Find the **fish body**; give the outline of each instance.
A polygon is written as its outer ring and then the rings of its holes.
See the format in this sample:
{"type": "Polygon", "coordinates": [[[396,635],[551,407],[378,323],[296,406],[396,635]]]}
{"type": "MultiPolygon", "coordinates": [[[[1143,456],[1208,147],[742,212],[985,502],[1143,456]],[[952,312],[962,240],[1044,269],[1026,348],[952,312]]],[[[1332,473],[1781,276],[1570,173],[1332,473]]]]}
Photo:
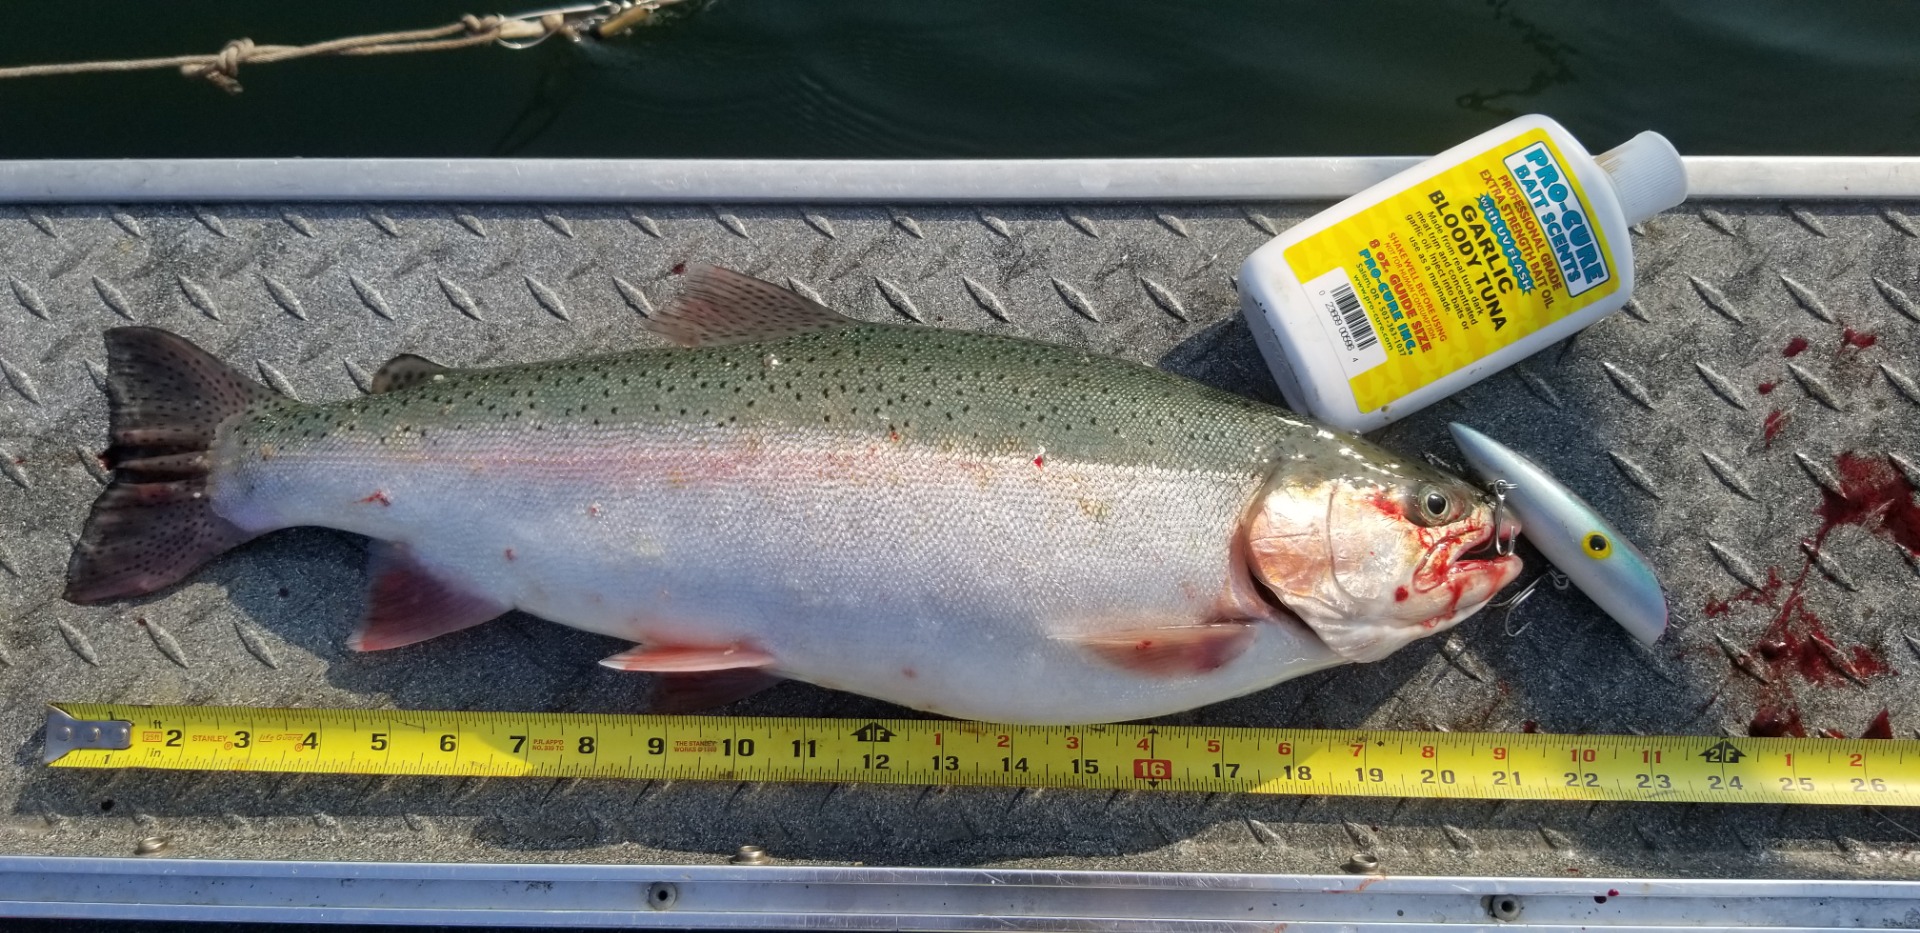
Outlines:
{"type": "Polygon", "coordinates": [[[376,539],[368,616],[354,647],[393,648],[479,623],[512,609],[638,644],[607,664],[659,674],[684,703],[728,701],[776,678],[797,679],[951,716],[1017,723],[1087,723],[1144,718],[1218,701],[1343,662],[1374,659],[1469,615],[1518,572],[1517,560],[1468,556],[1494,535],[1489,503],[1468,485],[1272,407],[1140,365],[1039,342],[927,328],[858,323],[761,281],[712,269],[655,326],[684,347],[461,372],[404,356],[382,370],[382,392],[335,404],[305,405],[271,396],[231,372],[152,388],[198,351],[157,330],[113,334],[116,488],[103,495],[70,569],[69,598],[94,602],[165,586],[217,551],[279,528],[319,524],[376,539]],[[130,572],[128,498],[160,486],[200,531],[163,566],[130,572]],[[164,396],[216,397],[191,432],[169,436],[164,396]],[[151,466],[197,455],[198,474],[151,466]]]}
{"type": "Polygon", "coordinates": [[[1449,428],[1471,471],[1482,479],[1502,484],[1505,502],[1536,547],[1587,596],[1642,644],[1653,645],[1664,633],[1668,623],[1668,607],[1664,591],[1647,557],[1588,503],[1529,458],[1465,425],[1454,423],[1449,428]]]}

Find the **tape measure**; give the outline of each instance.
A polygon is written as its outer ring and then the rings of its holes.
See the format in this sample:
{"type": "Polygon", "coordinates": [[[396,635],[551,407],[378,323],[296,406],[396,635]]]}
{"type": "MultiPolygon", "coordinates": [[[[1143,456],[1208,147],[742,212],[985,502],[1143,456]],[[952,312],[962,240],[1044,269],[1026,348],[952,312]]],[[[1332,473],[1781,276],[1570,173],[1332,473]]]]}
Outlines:
{"type": "Polygon", "coordinates": [[[878,720],[57,704],[48,712],[46,762],[57,767],[403,775],[918,784],[1432,798],[1920,805],[1920,741],[1353,731],[1120,725],[1059,727],[1009,726],[942,720],[878,720]]]}

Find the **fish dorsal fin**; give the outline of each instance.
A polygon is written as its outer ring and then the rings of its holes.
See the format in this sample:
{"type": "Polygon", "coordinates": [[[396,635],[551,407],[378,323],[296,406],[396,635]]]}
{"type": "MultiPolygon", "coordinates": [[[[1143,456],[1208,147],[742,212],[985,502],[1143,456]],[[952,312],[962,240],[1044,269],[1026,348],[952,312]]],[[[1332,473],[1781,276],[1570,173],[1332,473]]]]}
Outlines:
{"type": "Polygon", "coordinates": [[[369,391],[376,394],[409,388],[430,381],[434,376],[448,372],[450,368],[414,354],[402,354],[394,357],[381,366],[372,378],[369,391]]]}
{"type": "Polygon", "coordinates": [[[857,322],[790,290],[759,279],[719,267],[702,266],[690,271],[685,289],[667,309],[648,318],[646,327],[683,347],[706,346],[761,342],[837,329],[857,322]]]}

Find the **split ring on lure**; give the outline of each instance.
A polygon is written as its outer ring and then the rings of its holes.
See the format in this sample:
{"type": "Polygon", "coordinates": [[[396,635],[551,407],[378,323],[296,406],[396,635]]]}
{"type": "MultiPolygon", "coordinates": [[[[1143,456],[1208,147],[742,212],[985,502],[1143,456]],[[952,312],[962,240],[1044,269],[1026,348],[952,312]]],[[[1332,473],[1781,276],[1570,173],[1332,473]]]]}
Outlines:
{"type": "Polygon", "coordinates": [[[1452,423],[1449,429],[1472,472],[1495,487],[1501,507],[1512,511],[1537,548],[1587,596],[1641,643],[1652,645],[1666,630],[1668,611],[1664,592],[1646,557],[1583,500],[1526,457],[1464,425],[1452,423]]]}

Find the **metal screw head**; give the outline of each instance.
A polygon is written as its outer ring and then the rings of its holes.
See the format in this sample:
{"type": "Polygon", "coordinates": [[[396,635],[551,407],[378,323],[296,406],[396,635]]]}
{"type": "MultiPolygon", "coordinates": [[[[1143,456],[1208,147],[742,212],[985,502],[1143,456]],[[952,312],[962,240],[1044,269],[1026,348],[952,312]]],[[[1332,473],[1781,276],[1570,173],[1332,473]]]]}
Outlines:
{"type": "Polygon", "coordinates": [[[677,901],[677,886],[671,883],[663,882],[657,882],[649,886],[646,892],[646,903],[649,908],[664,911],[672,908],[677,901]]]}
{"type": "Polygon", "coordinates": [[[1486,900],[1487,909],[1489,914],[1493,919],[1505,922],[1515,921],[1520,917],[1522,910],[1521,900],[1516,896],[1505,894],[1490,895],[1486,900]]]}
{"type": "Polygon", "coordinates": [[[1342,867],[1350,873],[1363,874],[1372,873],[1379,870],[1379,860],[1374,856],[1367,853],[1354,853],[1342,867]]]}
{"type": "Polygon", "coordinates": [[[163,837],[155,836],[149,836],[137,841],[135,848],[135,854],[144,856],[153,855],[163,852],[169,847],[169,841],[163,837]]]}
{"type": "Polygon", "coordinates": [[[764,847],[756,845],[742,845],[730,859],[730,863],[740,865],[762,865],[770,863],[771,859],[768,855],[764,847]]]}

